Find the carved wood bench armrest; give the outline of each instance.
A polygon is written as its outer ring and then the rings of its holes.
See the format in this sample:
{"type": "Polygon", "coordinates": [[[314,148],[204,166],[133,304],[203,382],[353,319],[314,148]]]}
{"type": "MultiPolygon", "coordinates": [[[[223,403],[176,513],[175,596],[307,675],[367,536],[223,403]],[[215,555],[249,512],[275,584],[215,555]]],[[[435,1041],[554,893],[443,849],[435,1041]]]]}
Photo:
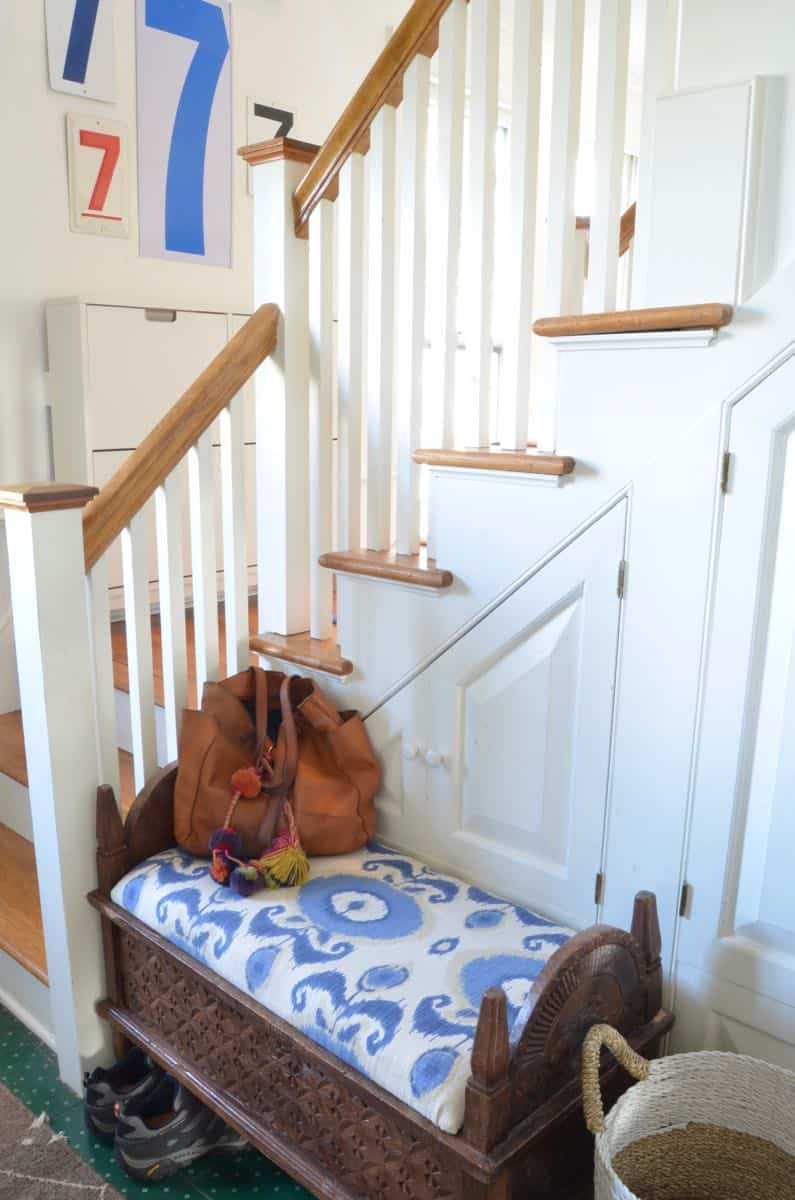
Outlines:
{"type": "Polygon", "coordinates": [[[130,870],[144,860],[175,845],[173,822],[173,798],[177,767],[173,762],[162,769],[151,778],[135,799],[123,824],[113,791],[109,786],[101,786],[97,791],[97,847],[98,889],[104,895],[109,895],[116,883],[130,870]]]}
{"type": "Polygon", "coordinates": [[[464,1136],[481,1151],[489,1152],[518,1122],[567,1088],[578,1077],[581,1046],[590,1027],[606,1022],[630,1036],[651,1025],[661,1012],[661,943],[655,895],[643,892],[636,896],[631,933],[611,926],[593,926],[573,936],[551,956],[530,989],[522,1031],[509,1034],[506,997],[500,989],[493,989],[483,996],[472,1057],[472,1075],[467,1088],[464,1136]]]}

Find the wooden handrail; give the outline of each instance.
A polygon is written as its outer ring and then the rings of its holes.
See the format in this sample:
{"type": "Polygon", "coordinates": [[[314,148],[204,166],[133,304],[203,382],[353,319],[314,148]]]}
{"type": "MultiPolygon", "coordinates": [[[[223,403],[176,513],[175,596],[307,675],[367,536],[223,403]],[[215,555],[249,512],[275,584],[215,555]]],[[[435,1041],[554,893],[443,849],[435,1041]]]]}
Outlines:
{"type": "Polygon", "coordinates": [[[400,102],[403,75],[415,57],[420,54],[431,56],[436,50],[439,22],[452,0],[415,0],[370,71],[347,106],[296,189],[293,198],[296,234],[304,237],[310,214],[335,182],[345,161],[366,139],[375,116],[385,104],[400,102]]]}
{"type": "Polygon", "coordinates": [[[90,570],[117,537],[247,381],[256,369],[273,351],[277,343],[279,308],[274,304],[265,304],[254,313],[117,471],[83,512],[83,532],[86,570],[90,570]]]}
{"type": "MultiPolygon", "coordinates": [[[[619,257],[623,256],[628,250],[634,238],[636,229],[636,202],[632,202],[621,216],[619,232],[619,257]]],[[[590,230],[591,217],[576,217],[576,226],[577,230],[590,230]]]]}

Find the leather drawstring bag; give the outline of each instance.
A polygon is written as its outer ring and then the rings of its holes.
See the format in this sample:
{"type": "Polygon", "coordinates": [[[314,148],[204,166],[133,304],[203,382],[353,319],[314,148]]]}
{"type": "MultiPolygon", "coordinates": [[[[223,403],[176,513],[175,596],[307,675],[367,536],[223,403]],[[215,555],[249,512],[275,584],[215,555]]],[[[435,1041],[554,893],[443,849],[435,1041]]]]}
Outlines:
{"type": "Polygon", "coordinates": [[[260,794],[252,799],[241,798],[235,809],[234,824],[246,857],[255,858],[267,848],[277,832],[284,802],[290,799],[301,843],[309,857],[348,853],[363,846],[374,835],[376,822],[374,798],[382,776],[360,714],[338,711],[310,679],[252,668],[225,680],[204,684],[201,711],[183,711],[174,799],[174,826],[177,843],[191,854],[209,857],[209,838],[223,823],[230,804],[230,778],[239,768],[269,763],[260,794]]]}

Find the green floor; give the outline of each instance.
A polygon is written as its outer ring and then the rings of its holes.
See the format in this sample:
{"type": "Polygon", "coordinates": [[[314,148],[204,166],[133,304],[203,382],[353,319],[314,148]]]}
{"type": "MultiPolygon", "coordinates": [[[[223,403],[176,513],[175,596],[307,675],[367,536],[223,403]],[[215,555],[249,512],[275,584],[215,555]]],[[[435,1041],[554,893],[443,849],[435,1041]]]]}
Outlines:
{"type": "Polygon", "coordinates": [[[128,1178],[117,1165],[110,1147],[92,1137],[84,1128],[81,1101],[59,1081],[54,1054],[5,1009],[0,1006],[0,1079],[36,1116],[45,1111],[54,1130],[65,1135],[72,1147],[123,1195],[135,1200],[160,1196],[173,1200],[223,1200],[277,1197],[281,1200],[309,1197],[306,1191],[253,1150],[222,1158],[207,1157],[170,1180],[157,1184],[142,1185],[128,1178]]]}

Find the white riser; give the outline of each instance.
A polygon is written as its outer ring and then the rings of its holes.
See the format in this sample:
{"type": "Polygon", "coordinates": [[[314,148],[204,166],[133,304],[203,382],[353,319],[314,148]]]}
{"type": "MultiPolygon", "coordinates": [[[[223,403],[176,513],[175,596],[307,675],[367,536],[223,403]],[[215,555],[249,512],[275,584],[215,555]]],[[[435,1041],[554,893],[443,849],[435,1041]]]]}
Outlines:
{"type": "MultiPolygon", "coordinates": [[[[130,699],[128,692],[115,690],[117,738],[119,748],[129,753],[133,753],[130,699]]],[[[157,760],[160,765],[165,765],[168,761],[166,745],[165,711],[162,706],[155,705],[154,710],[157,753],[157,760]]]]}
{"type": "Polygon", "coordinates": [[[30,809],[29,793],[26,787],[7,776],[0,774],[0,824],[5,825],[24,838],[31,840],[33,836],[30,809]]]}
{"type": "Polygon", "coordinates": [[[7,1009],[25,1025],[51,1049],[55,1048],[51,1017],[49,988],[43,984],[8,955],[0,949],[0,1004],[7,1009]]]}

